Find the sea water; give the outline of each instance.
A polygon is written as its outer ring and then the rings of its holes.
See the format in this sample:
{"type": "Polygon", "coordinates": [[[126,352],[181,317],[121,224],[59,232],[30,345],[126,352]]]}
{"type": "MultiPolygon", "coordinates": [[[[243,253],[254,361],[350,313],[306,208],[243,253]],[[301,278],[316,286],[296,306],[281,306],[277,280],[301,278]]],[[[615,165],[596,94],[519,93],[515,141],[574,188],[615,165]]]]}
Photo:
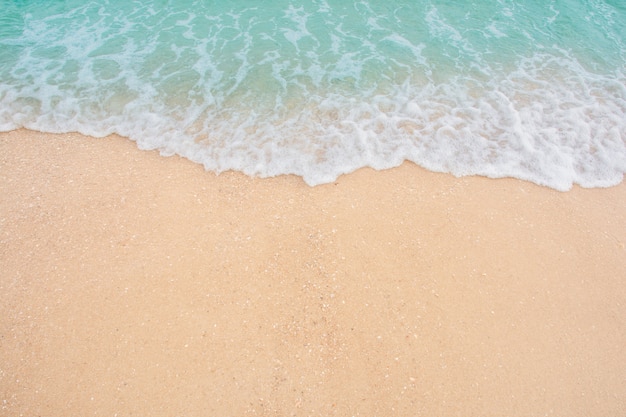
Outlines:
{"type": "Polygon", "coordinates": [[[296,173],[312,186],[333,181],[340,175],[365,166],[381,169],[397,166],[407,159],[433,171],[494,177],[516,177],[564,191],[576,183],[589,188],[619,184],[626,169],[626,5],[623,0],[307,0],[107,0],[0,0],[0,131],[24,128],[48,132],[77,132],[98,137],[116,133],[136,141],[141,149],[159,149],[163,155],[180,154],[216,172],[235,170],[262,177],[296,173]]]}

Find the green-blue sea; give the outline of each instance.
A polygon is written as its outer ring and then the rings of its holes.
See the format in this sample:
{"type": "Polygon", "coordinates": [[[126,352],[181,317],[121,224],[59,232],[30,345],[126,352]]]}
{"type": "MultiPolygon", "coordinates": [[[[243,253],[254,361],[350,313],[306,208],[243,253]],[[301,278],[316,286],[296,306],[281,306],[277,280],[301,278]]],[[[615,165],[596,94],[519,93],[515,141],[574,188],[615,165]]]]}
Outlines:
{"type": "Polygon", "coordinates": [[[235,170],[262,177],[296,173],[311,185],[326,183],[360,167],[389,168],[408,160],[434,171],[494,177],[516,177],[564,191],[576,183],[586,187],[607,187],[621,182],[626,171],[626,2],[622,0],[308,0],[142,0],[0,0],[0,132],[24,128],[48,132],[78,132],[97,137],[116,133],[135,141],[141,149],[159,149],[163,155],[180,154],[216,172],[235,170]]]}

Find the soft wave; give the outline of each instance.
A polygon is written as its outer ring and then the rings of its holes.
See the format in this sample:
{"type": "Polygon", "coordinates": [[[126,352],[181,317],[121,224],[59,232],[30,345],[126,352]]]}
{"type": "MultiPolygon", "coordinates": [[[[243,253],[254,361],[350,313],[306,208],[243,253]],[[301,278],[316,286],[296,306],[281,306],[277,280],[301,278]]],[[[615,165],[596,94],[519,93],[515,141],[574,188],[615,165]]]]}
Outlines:
{"type": "Polygon", "coordinates": [[[431,170],[463,175],[512,176],[564,191],[576,183],[586,187],[605,187],[620,183],[626,170],[626,78],[623,72],[625,11],[592,0],[583,4],[595,14],[572,23],[572,13],[583,13],[564,4],[562,9],[497,4],[471,11],[433,1],[389,5],[385,2],[309,2],[296,8],[293,1],[252,8],[191,1],[160,9],[154,4],[68,3],[47,15],[34,5],[5,4],[7,25],[0,34],[0,58],[6,63],[0,71],[0,131],[25,128],[54,132],[76,131],[97,137],[115,133],[134,139],[142,149],[159,149],[165,155],[180,154],[216,172],[234,169],[256,176],[301,175],[309,185],[323,184],[361,167],[390,168],[408,159],[431,170]]]}

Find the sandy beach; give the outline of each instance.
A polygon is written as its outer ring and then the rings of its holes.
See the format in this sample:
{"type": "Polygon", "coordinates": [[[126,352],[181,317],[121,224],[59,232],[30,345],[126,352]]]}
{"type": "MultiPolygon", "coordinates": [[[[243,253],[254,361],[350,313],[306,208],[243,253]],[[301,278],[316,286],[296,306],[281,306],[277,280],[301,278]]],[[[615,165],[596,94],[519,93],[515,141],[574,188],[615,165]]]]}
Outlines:
{"type": "Polygon", "coordinates": [[[118,136],[96,139],[75,134],[53,135],[21,130],[0,135],[0,416],[623,416],[626,410],[626,183],[609,189],[575,189],[564,193],[515,179],[460,178],[430,172],[408,163],[388,171],[361,170],[312,189],[296,176],[256,179],[231,171],[218,176],[184,159],[137,149],[134,143],[118,136]]]}

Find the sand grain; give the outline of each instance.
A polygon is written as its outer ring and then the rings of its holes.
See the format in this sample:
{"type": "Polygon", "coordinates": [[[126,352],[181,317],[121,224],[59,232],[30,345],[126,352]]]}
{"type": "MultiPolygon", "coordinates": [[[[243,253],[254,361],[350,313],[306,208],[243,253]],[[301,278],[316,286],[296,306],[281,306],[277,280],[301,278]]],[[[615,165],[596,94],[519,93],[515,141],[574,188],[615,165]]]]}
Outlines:
{"type": "Polygon", "coordinates": [[[561,193],[513,179],[460,178],[428,172],[411,164],[380,173],[367,168],[340,178],[336,183],[310,188],[295,176],[255,180],[238,173],[212,174],[185,160],[136,149],[134,143],[116,136],[102,139],[19,131],[0,136],[0,415],[98,415],[109,416],[374,415],[615,416],[626,413],[626,186],[561,193]]]}

